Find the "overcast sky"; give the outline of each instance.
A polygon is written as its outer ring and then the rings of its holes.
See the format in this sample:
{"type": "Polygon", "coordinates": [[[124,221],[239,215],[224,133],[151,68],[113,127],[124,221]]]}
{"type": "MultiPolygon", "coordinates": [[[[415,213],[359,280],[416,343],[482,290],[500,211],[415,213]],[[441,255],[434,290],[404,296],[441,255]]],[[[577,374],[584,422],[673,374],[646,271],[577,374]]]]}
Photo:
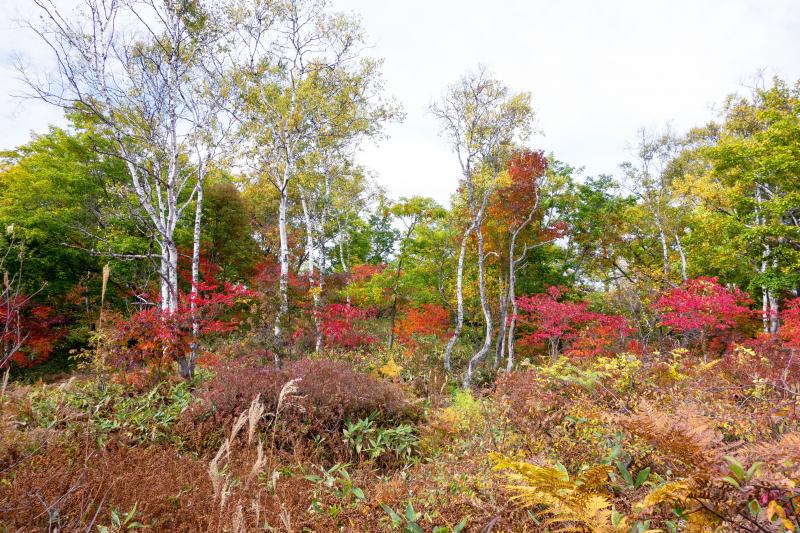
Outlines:
{"type": "MultiPolygon", "coordinates": [[[[750,82],[760,70],[792,81],[800,78],[800,0],[497,0],[493,2],[469,0],[332,0],[335,9],[359,13],[373,46],[371,54],[385,59],[384,70],[387,91],[402,103],[407,115],[405,122],[388,127],[389,138],[374,146],[366,146],[359,157],[393,196],[428,195],[445,204],[455,189],[458,175],[456,160],[438,134],[438,125],[426,107],[465,71],[482,62],[515,91],[531,91],[539,129],[544,133],[531,139],[531,146],[553,152],[559,159],[586,169],[586,174],[617,173],[619,163],[629,157],[628,147],[639,127],[658,128],[669,122],[679,131],[704,123],[715,116],[714,107],[729,93],[750,82]]],[[[60,111],[35,102],[14,100],[7,95],[17,87],[9,58],[15,49],[27,55],[31,63],[47,66],[47,53],[34,37],[17,28],[12,18],[30,12],[30,0],[0,0],[0,51],[0,148],[9,148],[28,141],[31,131],[43,131],[49,123],[62,123],[60,111]]]]}

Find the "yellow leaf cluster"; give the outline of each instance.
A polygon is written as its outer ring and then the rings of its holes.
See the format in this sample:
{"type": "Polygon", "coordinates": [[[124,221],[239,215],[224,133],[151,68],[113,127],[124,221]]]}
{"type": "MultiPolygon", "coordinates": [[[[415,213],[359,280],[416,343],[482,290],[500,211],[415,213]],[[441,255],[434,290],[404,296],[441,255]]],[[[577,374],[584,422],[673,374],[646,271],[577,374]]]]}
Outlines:
{"type": "Polygon", "coordinates": [[[564,468],[540,466],[499,455],[493,455],[494,469],[502,471],[509,484],[505,487],[516,494],[512,497],[523,508],[542,506],[543,523],[548,526],[557,525],[560,531],[588,531],[598,533],[608,533],[626,531],[629,526],[624,518],[612,526],[612,508],[606,488],[611,467],[604,465],[591,466],[572,479],[564,468]]]}

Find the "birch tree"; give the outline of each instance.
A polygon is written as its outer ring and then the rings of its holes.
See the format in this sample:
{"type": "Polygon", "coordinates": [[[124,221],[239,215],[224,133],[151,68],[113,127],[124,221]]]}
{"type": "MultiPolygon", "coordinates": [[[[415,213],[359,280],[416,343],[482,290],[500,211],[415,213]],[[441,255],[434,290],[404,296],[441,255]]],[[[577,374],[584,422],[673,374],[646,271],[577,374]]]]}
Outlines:
{"type": "Polygon", "coordinates": [[[681,216],[678,202],[673,187],[670,166],[680,152],[679,142],[669,129],[658,135],[652,134],[641,128],[636,149],[637,163],[626,162],[621,165],[629,188],[649,216],[655,230],[660,249],[662,274],[664,283],[670,283],[673,253],[677,253],[680,260],[680,274],[682,282],[687,279],[687,260],[681,236],[686,226],[681,216]]]}
{"type": "Polygon", "coordinates": [[[445,348],[444,365],[447,372],[451,371],[451,357],[453,349],[462,331],[464,322],[463,274],[467,247],[470,237],[475,236],[479,279],[478,286],[484,321],[484,341],[471,358],[463,380],[463,386],[468,387],[477,366],[489,351],[493,337],[492,315],[486,292],[484,242],[482,227],[488,201],[495,188],[497,177],[504,168],[508,152],[514,141],[524,139],[530,134],[533,114],[528,93],[512,94],[508,88],[489,74],[485,68],[480,67],[477,71],[468,73],[447,89],[442,99],[431,106],[431,112],[439,119],[443,133],[457,157],[461,172],[459,183],[468,218],[460,243],[456,276],[456,290],[457,306],[454,331],[445,348]]]}
{"type": "Polygon", "coordinates": [[[495,223],[505,230],[505,279],[501,279],[499,332],[496,345],[495,368],[499,367],[500,363],[508,353],[507,368],[510,371],[514,363],[514,340],[516,321],[518,310],[516,299],[517,274],[525,262],[529,251],[552,241],[557,233],[548,227],[551,221],[546,219],[541,200],[548,162],[542,151],[518,150],[511,156],[508,166],[508,182],[499,188],[489,208],[489,212],[495,223]]]}
{"type": "MultiPolygon", "coordinates": [[[[178,307],[178,252],[174,233],[187,208],[201,198],[202,182],[215,151],[207,146],[213,136],[208,133],[215,122],[211,106],[201,103],[210,86],[208,65],[214,63],[209,59],[220,36],[208,6],[198,0],[84,0],[78,10],[69,16],[51,0],[34,0],[41,16],[39,22],[27,24],[50,49],[55,60],[55,71],[39,76],[21,67],[21,76],[35,96],[73,113],[79,113],[94,123],[96,128],[113,140],[113,155],[125,162],[137,208],[154,236],[159,253],[157,257],[160,285],[159,305],[162,313],[174,313],[178,307]]],[[[196,213],[195,247],[192,278],[196,278],[200,217],[196,213]]],[[[178,362],[182,375],[187,376],[193,372],[193,358],[189,356],[178,362]]],[[[195,209],[202,210],[201,200],[195,209]]]]}
{"type": "Polygon", "coordinates": [[[708,126],[714,135],[698,149],[703,162],[689,190],[711,214],[725,219],[732,229],[734,237],[729,243],[719,240],[719,233],[712,236],[713,243],[731,246],[736,257],[749,263],[752,274],[749,285],[761,295],[763,330],[774,335],[780,328],[781,297],[789,291],[796,293],[800,282],[800,178],[800,84],[790,85],[776,78],[770,86],[752,88],[749,95],[731,95],[723,106],[721,124],[708,126]]]}
{"type": "Polygon", "coordinates": [[[398,110],[381,99],[380,61],[364,57],[365,37],[355,18],[330,12],[325,0],[283,0],[268,4],[256,0],[246,4],[248,16],[243,26],[250,60],[239,76],[244,107],[241,131],[250,173],[256,180],[267,180],[279,193],[278,223],[280,243],[279,301],[273,324],[274,352],[277,363],[283,342],[284,321],[289,309],[288,292],[289,269],[288,218],[290,187],[296,181],[302,162],[317,151],[352,146],[362,138],[377,135],[385,121],[395,117],[398,110]]]}

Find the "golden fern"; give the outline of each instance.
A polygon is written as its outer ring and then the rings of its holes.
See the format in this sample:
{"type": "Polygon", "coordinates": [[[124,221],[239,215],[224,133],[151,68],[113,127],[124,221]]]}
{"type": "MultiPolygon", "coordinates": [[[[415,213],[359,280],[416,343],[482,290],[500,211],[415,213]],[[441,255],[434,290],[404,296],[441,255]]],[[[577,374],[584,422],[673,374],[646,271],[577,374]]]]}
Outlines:
{"type": "Polygon", "coordinates": [[[610,533],[627,530],[627,522],[624,518],[612,526],[612,511],[605,487],[611,467],[604,465],[593,466],[585,470],[572,480],[561,464],[556,467],[540,466],[498,455],[492,455],[495,470],[502,470],[504,476],[510,483],[505,487],[515,494],[512,498],[523,508],[527,508],[541,506],[545,508],[540,514],[544,519],[544,524],[548,526],[556,525],[560,527],[559,532],[581,532],[610,533]]]}
{"type": "Polygon", "coordinates": [[[674,464],[674,469],[693,476],[707,478],[712,476],[717,466],[721,463],[726,447],[723,443],[722,435],[711,426],[708,420],[687,411],[674,414],[656,410],[644,402],[637,413],[618,417],[619,424],[632,433],[646,441],[673,463],[677,460],[678,464],[674,464]]]}

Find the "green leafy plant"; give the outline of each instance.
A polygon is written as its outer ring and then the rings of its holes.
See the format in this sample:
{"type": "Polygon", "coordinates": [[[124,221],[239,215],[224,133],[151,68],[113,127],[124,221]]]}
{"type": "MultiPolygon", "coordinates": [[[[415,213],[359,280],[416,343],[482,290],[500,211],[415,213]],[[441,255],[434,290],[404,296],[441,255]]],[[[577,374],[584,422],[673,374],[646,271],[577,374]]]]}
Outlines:
{"type": "MultiPolygon", "coordinates": [[[[392,525],[393,529],[400,530],[404,533],[423,533],[426,531],[419,525],[419,521],[424,517],[422,513],[415,511],[413,505],[410,501],[402,514],[397,512],[386,504],[381,504],[381,506],[388,516],[392,525]]],[[[464,517],[455,527],[441,526],[436,526],[431,529],[432,533],[462,533],[468,522],[468,518],[464,517]]]]}
{"type": "Polygon", "coordinates": [[[368,417],[354,422],[348,422],[343,430],[343,437],[345,442],[357,456],[366,456],[370,459],[377,459],[388,453],[404,461],[410,460],[414,454],[418,443],[418,439],[413,426],[405,424],[391,428],[378,428],[372,418],[368,417]]]}
{"type": "Polygon", "coordinates": [[[127,531],[132,531],[142,529],[146,527],[135,519],[137,512],[137,505],[135,504],[127,513],[121,514],[119,510],[115,508],[112,509],[110,518],[111,522],[111,526],[102,525],[98,526],[98,533],[115,533],[127,531]]]}
{"type": "Polygon", "coordinates": [[[725,456],[724,459],[728,465],[730,474],[721,478],[725,482],[734,487],[740,489],[745,485],[749,484],[752,478],[757,475],[759,469],[764,463],[760,461],[754,462],[749,468],[745,469],[741,462],[730,456],[725,456]]]}
{"type": "Polygon", "coordinates": [[[355,485],[347,469],[348,463],[338,463],[328,469],[318,466],[320,474],[307,474],[303,477],[315,485],[309,507],[309,511],[317,513],[325,513],[334,518],[340,513],[344,505],[356,504],[365,500],[366,496],[363,490],[355,485]],[[326,494],[334,497],[338,502],[326,506],[323,500],[326,494]]]}

